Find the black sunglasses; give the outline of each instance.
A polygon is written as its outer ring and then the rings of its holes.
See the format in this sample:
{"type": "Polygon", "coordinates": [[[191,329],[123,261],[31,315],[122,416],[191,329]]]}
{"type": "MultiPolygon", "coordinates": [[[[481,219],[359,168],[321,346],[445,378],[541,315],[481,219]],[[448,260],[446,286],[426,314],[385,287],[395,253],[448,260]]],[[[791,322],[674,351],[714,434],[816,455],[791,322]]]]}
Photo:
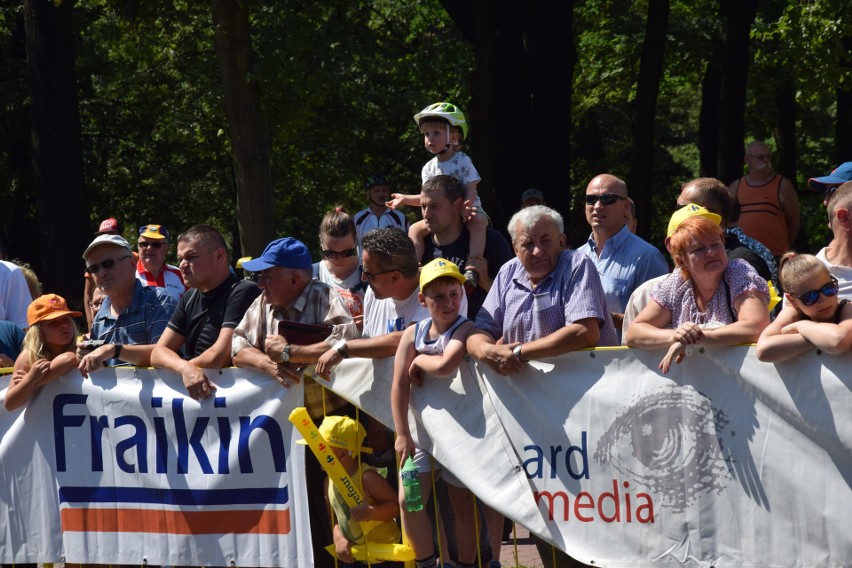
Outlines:
{"type": "Polygon", "coordinates": [[[586,195],[584,199],[586,204],[593,206],[599,201],[605,206],[613,205],[616,201],[626,199],[625,197],[613,194],[602,194],[600,195],[586,195]]]}
{"type": "Polygon", "coordinates": [[[127,255],[117,259],[107,259],[99,263],[88,266],[84,269],[87,273],[95,275],[103,268],[106,269],[110,269],[114,266],[116,262],[122,261],[131,257],[131,255],[127,255]]]}
{"type": "Polygon", "coordinates": [[[326,250],[322,251],[323,256],[327,259],[344,258],[348,258],[357,255],[357,248],[350,248],[342,251],[326,250]]]}
{"type": "Polygon", "coordinates": [[[149,247],[157,249],[161,248],[163,245],[163,243],[158,241],[139,241],[137,245],[141,248],[147,248],[149,247]]]}
{"type": "Polygon", "coordinates": [[[835,296],[839,290],[838,282],[836,278],[832,277],[830,282],[818,289],[809,291],[797,297],[804,306],[813,306],[819,299],[820,294],[829,297],[835,296]]]}
{"type": "Polygon", "coordinates": [[[367,280],[371,280],[375,277],[384,274],[392,272],[399,270],[397,269],[392,269],[383,271],[376,273],[372,273],[362,269],[362,273],[367,280]]]}

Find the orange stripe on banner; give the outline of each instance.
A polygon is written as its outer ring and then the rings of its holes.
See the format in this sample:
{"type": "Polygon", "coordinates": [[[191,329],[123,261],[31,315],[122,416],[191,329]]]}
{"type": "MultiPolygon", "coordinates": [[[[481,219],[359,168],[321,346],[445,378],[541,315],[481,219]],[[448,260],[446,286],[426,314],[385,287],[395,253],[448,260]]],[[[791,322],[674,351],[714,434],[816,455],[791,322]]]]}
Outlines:
{"type": "Polygon", "coordinates": [[[289,534],[291,528],[289,510],[278,511],[246,510],[202,511],[173,511],[130,509],[85,509],[63,508],[61,512],[62,532],[110,532],[184,534],[289,534]]]}

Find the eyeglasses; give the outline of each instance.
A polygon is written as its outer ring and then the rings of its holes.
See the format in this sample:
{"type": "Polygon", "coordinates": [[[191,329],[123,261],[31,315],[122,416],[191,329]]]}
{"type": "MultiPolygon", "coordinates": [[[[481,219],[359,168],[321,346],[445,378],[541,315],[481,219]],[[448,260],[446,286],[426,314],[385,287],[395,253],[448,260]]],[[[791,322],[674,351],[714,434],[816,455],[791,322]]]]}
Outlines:
{"type": "Polygon", "coordinates": [[[749,154],[749,156],[758,160],[771,159],[772,154],[770,153],[766,153],[764,154],[749,154]]]}
{"type": "Polygon", "coordinates": [[[839,290],[838,282],[836,278],[832,277],[830,282],[818,289],[809,291],[797,297],[804,306],[813,306],[819,299],[820,294],[829,297],[835,296],[839,290]]]}
{"type": "Polygon", "coordinates": [[[626,199],[625,197],[613,194],[603,194],[599,195],[586,195],[584,199],[587,205],[594,206],[599,200],[603,206],[608,206],[613,204],[617,201],[626,199]]]}
{"type": "Polygon", "coordinates": [[[83,270],[90,274],[97,275],[101,268],[106,269],[110,269],[114,266],[116,262],[122,261],[131,257],[131,255],[126,255],[118,259],[106,259],[100,263],[88,266],[83,270]]]}
{"type": "Polygon", "coordinates": [[[397,269],[392,269],[379,272],[375,273],[372,273],[362,269],[362,273],[367,280],[369,281],[376,277],[377,276],[388,273],[393,272],[399,270],[397,269]]]}
{"type": "Polygon", "coordinates": [[[164,243],[157,241],[139,241],[137,245],[141,248],[149,248],[147,247],[158,249],[162,247],[164,243]]]}
{"type": "Polygon", "coordinates": [[[354,256],[358,253],[356,248],[351,248],[340,251],[328,250],[321,251],[323,255],[326,259],[347,258],[354,256]]]}

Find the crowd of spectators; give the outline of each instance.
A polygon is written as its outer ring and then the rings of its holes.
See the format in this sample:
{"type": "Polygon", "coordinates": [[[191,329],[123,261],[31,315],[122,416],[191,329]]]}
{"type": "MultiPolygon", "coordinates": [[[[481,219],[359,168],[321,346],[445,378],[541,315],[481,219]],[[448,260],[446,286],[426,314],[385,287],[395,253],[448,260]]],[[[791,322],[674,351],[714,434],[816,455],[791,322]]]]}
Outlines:
{"type": "MultiPolygon", "coordinates": [[[[455,362],[465,353],[500,375],[516,375],[528,362],[591,347],[625,345],[664,352],[659,369],[666,373],[696,345],[721,346],[757,342],[759,358],[775,362],[816,348],[836,354],[852,347],[848,301],[852,294],[852,171],[849,162],[827,177],[811,179],[811,188],[824,192],[832,242],[815,256],[786,253],[778,271],[776,259],[789,248],[798,230],[798,208],[788,181],[772,172],[765,143],[747,147],[748,174],[728,189],[720,180],[701,178],[685,183],[673,209],[664,245],[674,265],[673,272],[659,248],[635,235],[635,207],[621,178],[606,173],[589,180],[584,199],[590,237],[579,250],[567,248],[562,215],[546,205],[541,190],[523,191],[521,206],[508,223],[509,240],[491,226],[478,204],[471,209],[479,175],[465,183],[439,169],[425,178],[418,201],[424,221],[411,226],[398,208],[408,201],[394,195],[385,176],[371,176],[366,185],[368,207],[352,216],[338,205],[323,218],[317,237],[323,256],[315,263],[305,242],[290,236],[273,240],[259,256],[241,265],[250,278],[237,274],[222,234],[209,225],[193,225],[176,238],[176,265],[169,265],[170,231],[160,224],[145,224],[135,231],[135,251],[117,219],[105,219],[82,254],[85,283],[83,304],[89,332],[78,337],[76,320],[84,314],[70,310],[64,297],[42,293],[29,268],[0,259],[0,367],[14,367],[5,403],[10,410],[24,405],[42,385],[77,367],[84,376],[110,365],[153,366],[180,374],[188,396],[201,402],[216,391],[215,369],[232,365],[264,372],[286,388],[305,382],[305,405],[314,421],[330,415],[356,417],[354,406],[307,378],[307,368],[327,379],[344,359],[398,357],[394,383],[417,386],[430,374],[451,374],[448,369],[415,364],[420,354],[443,355],[426,348],[445,333],[455,362]],[[738,199],[768,183],[777,200],[775,213],[754,223],[755,209],[744,202],[737,227],[738,199]],[[769,282],[780,288],[786,303],[772,325],[769,282]],[[784,223],[765,238],[747,228],[784,223]],[[438,262],[438,276],[424,280],[420,267],[438,262]],[[436,321],[419,336],[413,324],[436,321]]],[[[309,460],[307,468],[315,549],[334,542],[339,554],[349,560],[340,531],[328,522],[320,465],[309,460]]],[[[429,149],[455,148],[466,132],[457,117],[442,131],[447,106],[418,117],[429,149]]],[[[351,449],[357,450],[366,435],[378,461],[395,451],[391,432],[366,416],[347,428],[360,436],[351,449]]],[[[422,544],[417,566],[436,566],[432,548],[422,544]]],[[[459,541],[459,566],[473,565],[472,548],[459,541]]],[[[416,453],[407,433],[397,453],[416,453]]],[[[469,527],[456,527],[456,537],[470,539],[469,527]]],[[[391,516],[384,488],[383,521],[391,516]]],[[[397,414],[404,412],[407,396],[397,399],[397,414]]],[[[572,565],[573,559],[559,556],[557,565],[572,565]]]]}

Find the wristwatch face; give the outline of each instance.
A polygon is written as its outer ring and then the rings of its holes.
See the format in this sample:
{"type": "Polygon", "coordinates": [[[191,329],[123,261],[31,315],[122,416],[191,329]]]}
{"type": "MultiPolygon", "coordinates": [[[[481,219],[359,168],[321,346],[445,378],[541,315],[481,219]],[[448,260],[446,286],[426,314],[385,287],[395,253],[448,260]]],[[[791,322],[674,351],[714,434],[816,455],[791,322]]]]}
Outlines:
{"type": "Polygon", "coordinates": [[[514,355],[519,359],[520,359],[522,348],[521,344],[517,346],[512,349],[514,355]]]}
{"type": "Polygon", "coordinates": [[[290,358],[290,346],[289,344],[284,347],[282,354],[282,361],[284,362],[288,362],[290,358]]]}

